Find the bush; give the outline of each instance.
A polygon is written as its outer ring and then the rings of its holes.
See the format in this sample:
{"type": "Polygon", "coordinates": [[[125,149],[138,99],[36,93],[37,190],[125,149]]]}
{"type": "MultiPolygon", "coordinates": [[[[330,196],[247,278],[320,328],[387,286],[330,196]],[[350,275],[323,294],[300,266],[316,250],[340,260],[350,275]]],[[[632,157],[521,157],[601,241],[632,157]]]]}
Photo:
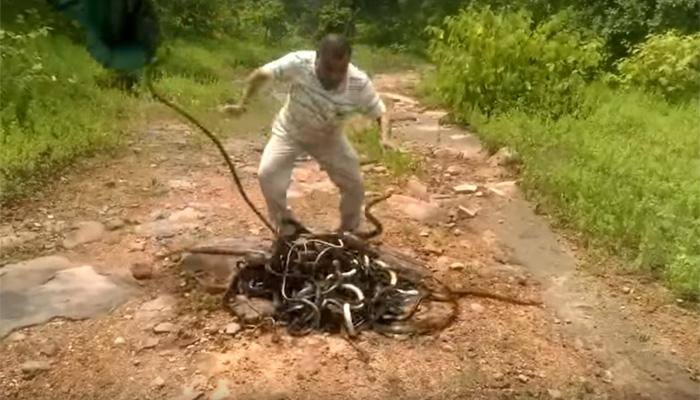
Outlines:
{"type": "Polygon", "coordinates": [[[700,34],[684,35],[672,31],[664,34],[649,36],[646,42],[642,43],[633,50],[630,57],[620,62],[618,66],[621,82],[629,87],[641,87],[661,94],[672,100],[681,100],[696,97],[700,94],[700,34]]]}
{"type": "Polygon", "coordinates": [[[473,107],[488,115],[516,108],[525,111],[556,117],[577,110],[586,81],[594,75],[601,60],[601,42],[594,38],[588,39],[576,32],[569,30],[567,14],[558,14],[543,23],[534,25],[530,15],[523,11],[498,14],[488,8],[478,10],[472,8],[463,10],[457,15],[446,18],[444,28],[430,28],[432,38],[428,53],[437,65],[436,88],[441,98],[455,109],[465,111],[473,107]]]}

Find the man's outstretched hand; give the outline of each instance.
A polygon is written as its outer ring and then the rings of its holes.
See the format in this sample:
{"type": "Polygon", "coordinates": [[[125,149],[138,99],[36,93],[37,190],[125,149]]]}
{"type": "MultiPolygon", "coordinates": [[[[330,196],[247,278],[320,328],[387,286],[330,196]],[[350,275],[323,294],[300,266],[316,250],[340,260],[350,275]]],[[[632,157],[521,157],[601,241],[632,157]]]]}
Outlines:
{"type": "Polygon", "coordinates": [[[245,113],[247,110],[245,106],[240,104],[227,104],[220,107],[218,111],[228,114],[232,116],[237,117],[245,113]]]}

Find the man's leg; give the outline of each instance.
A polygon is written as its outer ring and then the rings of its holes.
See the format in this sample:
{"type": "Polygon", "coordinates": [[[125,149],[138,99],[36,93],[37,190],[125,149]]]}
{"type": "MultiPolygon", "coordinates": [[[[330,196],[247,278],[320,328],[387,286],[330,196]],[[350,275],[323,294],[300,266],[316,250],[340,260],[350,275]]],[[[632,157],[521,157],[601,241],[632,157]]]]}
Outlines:
{"type": "Polygon", "coordinates": [[[353,231],[359,227],[361,220],[362,207],[364,199],[364,187],[360,167],[359,158],[343,133],[328,139],[309,148],[310,153],[327,173],[332,182],[340,189],[341,198],[340,203],[341,224],[340,229],[344,231],[353,231]]]}
{"type": "Polygon", "coordinates": [[[291,176],[295,160],[301,151],[298,145],[290,139],[273,134],[267,144],[262,155],[258,172],[258,178],[262,192],[266,201],[272,224],[280,229],[282,220],[291,216],[287,206],[287,193],[291,180],[291,176]]]}

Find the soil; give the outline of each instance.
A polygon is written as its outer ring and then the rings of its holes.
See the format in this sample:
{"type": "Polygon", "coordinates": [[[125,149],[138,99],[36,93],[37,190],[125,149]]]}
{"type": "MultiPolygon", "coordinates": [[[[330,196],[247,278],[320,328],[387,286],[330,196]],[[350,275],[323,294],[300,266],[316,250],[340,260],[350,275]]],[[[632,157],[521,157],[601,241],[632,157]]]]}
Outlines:
{"type": "MultiPolygon", "coordinates": [[[[403,207],[387,202],[376,206],[376,214],[386,225],[381,243],[398,248],[427,265],[432,273],[454,286],[477,289],[523,299],[543,300],[543,307],[521,306],[469,295],[461,300],[456,323],[438,334],[413,337],[390,337],[364,332],[353,346],[341,336],[315,334],[297,338],[264,325],[225,330],[234,318],[220,307],[217,295],[204,294],[185,278],[178,262],[180,253],[192,245],[217,238],[270,236],[235,190],[219,154],[199,133],[173,116],[161,116],[133,138],[124,153],[87,160],[27,201],[1,210],[2,264],[47,255],[59,255],[100,268],[100,272],[130,279],[140,290],[126,303],[104,316],[78,321],[57,320],[16,331],[0,341],[0,399],[588,399],[700,399],[700,317],[653,283],[635,277],[581,268],[582,250],[552,227],[519,192],[516,175],[483,149],[474,135],[462,127],[443,124],[445,112],[425,108],[410,95],[418,75],[408,72],[376,76],[375,84],[398,117],[394,127],[397,142],[421,162],[422,172],[413,180],[394,178],[382,168],[363,168],[366,179],[382,191],[389,188],[438,208],[427,220],[408,215],[403,207]],[[72,226],[82,221],[100,221],[110,229],[95,240],[66,249],[62,243],[72,226]],[[139,228],[177,214],[183,229],[154,232],[139,228]],[[31,373],[21,371],[27,361],[48,361],[48,366],[31,373]],[[467,183],[478,186],[475,192],[456,194],[452,187],[467,183]],[[150,265],[138,281],[130,277],[134,266],[150,265]],[[153,326],[166,321],[173,324],[167,332],[155,333],[153,326]]],[[[303,163],[295,173],[291,204],[299,218],[314,229],[337,227],[337,191],[312,161],[303,163]]],[[[264,208],[255,173],[269,120],[262,119],[224,140],[253,201],[264,208]]]]}

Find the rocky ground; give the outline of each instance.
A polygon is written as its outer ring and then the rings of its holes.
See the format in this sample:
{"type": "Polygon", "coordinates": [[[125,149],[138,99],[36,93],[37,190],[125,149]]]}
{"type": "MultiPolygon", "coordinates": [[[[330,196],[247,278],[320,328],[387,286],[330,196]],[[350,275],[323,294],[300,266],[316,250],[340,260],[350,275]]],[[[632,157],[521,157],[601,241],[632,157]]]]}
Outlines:
{"type": "MultiPolygon", "coordinates": [[[[219,288],[231,269],[230,257],[180,257],[193,245],[232,238],[267,238],[267,233],[235,191],[217,152],[196,131],[175,119],[159,119],[134,138],[127,152],[116,157],[91,159],[23,205],[2,210],[0,288],[0,398],[11,399],[513,399],[700,399],[700,318],[656,286],[634,277],[580,270],[576,245],[553,232],[546,220],[520,195],[517,178],[505,167],[518,157],[506,149],[494,155],[487,154],[469,131],[442,123],[444,112],[424,108],[411,95],[414,73],[378,76],[376,85],[391,105],[398,142],[421,163],[415,177],[397,179],[379,163],[362,167],[367,181],[377,192],[392,188],[395,194],[375,211],[386,227],[381,241],[426,264],[432,273],[454,286],[474,288],[518,298],[543,300],[544,307],[520,306],[479,297],[462,298],[457,321],[443,332],[425,336],[392,338],[365,332],[353,346],[341,336],[316,334],[298,338],[246,318],[235,319],[221,307],[219,288]]],[[[290,192],[291,204],[301,219],[315,229],[337,226],[337,191],[313,161],[299,163],[290,192]]],[[[254,175],[264,139],[259,133],[270,121],[261,120],[225,141],[255,204],[263,204],[254,175]]]]}

